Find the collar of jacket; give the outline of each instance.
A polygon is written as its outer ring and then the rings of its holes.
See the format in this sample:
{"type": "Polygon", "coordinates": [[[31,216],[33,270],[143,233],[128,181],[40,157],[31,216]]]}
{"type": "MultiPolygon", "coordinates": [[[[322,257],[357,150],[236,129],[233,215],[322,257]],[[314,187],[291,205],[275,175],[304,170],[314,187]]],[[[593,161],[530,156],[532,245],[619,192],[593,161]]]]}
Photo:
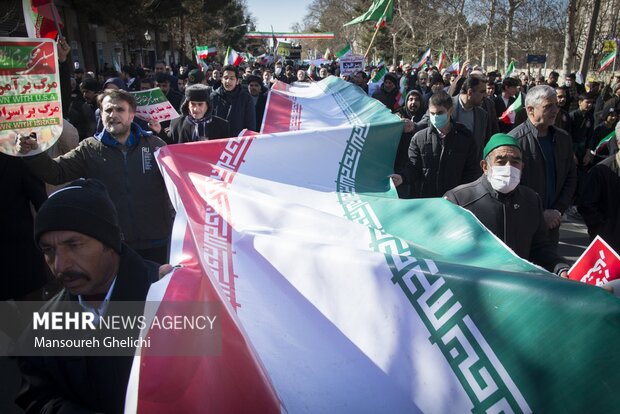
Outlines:
{"type": "MultiPolygon", "coordinates": [[[[143,135],[144,136],[152,135],[152,132],[143,130],[138,124],[132,122],[131,127],[130,135],[126,143],[126,146],[130,147],[135,145],[143,135]]],[[[94,137],[105,145],[112,147],[119,147],[123,145],[115,139],[105,128],[100,133],[95,135],[94,137]]]]}
{"type": "MultiPolygon", "coordinates": [[[[538,130],[528,118],[525,122],[529,131],[530,132],[531,132],[534,138],[538,139],[539,135],[539,134],[538,130]]],[[[545,136],[550,136],[553,143],[554,141],[555,143],[555,135],[556,130],[555,126],[551,125],[548,128],[548,134],[545,136]]]]}

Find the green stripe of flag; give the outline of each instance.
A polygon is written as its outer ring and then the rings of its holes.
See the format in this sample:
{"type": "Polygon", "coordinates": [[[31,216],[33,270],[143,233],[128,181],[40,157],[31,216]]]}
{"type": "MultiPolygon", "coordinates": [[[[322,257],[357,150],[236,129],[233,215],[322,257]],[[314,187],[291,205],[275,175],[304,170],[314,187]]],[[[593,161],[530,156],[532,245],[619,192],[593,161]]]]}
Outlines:
{"type": "Polygon", "coordinates": [[[597,145],[595,149],[595,152],[598,153],[611,139],[615,137],[615,130],[614,130],[611,132],[600,141],[597,145]]]}

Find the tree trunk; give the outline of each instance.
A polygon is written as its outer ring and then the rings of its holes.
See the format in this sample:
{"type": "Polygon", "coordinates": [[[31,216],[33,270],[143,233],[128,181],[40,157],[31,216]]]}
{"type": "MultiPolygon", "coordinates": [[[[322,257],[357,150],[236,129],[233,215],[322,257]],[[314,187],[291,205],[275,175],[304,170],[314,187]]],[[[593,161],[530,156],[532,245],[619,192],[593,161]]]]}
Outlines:
{"type": "Polygon", "coordinates": [[[461,18],[463,15],[465,3],[465,0],[461,0],[460,3],[459,7],[458,14],[456,17],[456,23],[453,48],[456,54],[458,49],[459,43],[459,29],[461,25],[460,22],[461,22],[461,18]]]}
{"type": "Polygon", "coordinates": [[[458,49],[459,33],[459,25],[457,22],[455,30],[453,46],[453,50],[454,50],[456,54],[458,49]]]}
{"type": "Polygon", "coordinates": [[[398,49],[397,38],[397,33],[392,33],[392,39],[393,55],[392,57],[393,65],[397,65],[397,57],[398,57],[397,53],[398,49]]]}
{"type": "Polygon", "coordinates": [[[495,19],[495,12],[497,0],[491,0],[490,9],[490,13],[483,41],[482,50],[481,62],[481,66],[486,70],[486,50],[489,38],[490,38],[492,29],[493,23],[495,19]]]}
{"type": "Polygon", "coordinates": [[[516,10],[522,5],[524,0],[508,0],[508,10],[507,14],[505,35],[504,44],[504,64],[506,69],[510,62],[509,50],[510,44],[512,40],[512,36],[514,17],[516,10]]]}
{"type": "Polygon", "coordinates": [[[591,58],[592,47],[596,31],[596,27],[598,19],[600,7],[601,0],[593,0],[593,5],[592,12],[585,49],[583,55],[580,66],[580,71],[582,75],[584,80],[586,79],[590,64],[591,58]]]}
{"type": "Polygon", "coordinates": [[[466,49],[465,53],[466,57],[466,60],[470,60],[470,36],[468,32],[465,32],[466,40],[466,49]]]}
{"type": "Polygon", "coordinates": [[[416,30],[409,20],[403,16],[403,7],[400,0],[398,0],[398,15],[403,23],[408,27],[411,32],[411,39],[412,43],[415,43],[416,39],[416,30]]]}
{"type": "Polygon", "coordinates": [[[564,73],[571,73],[571,61],[574,54],[575,41],[574,36],[574,32],[575,18],[577,10],[577,0],[569,0],[567,10],[567,14],[565,30],[564,49],[564,53],[562,63],[562,69],[564,73]]]}
{"type": "Polygon", "coordinates": [[[509,1],[509,5],[506,22],[504,38],[504,52],[503,50],[504,58],[504,68],[507,68],[509,64],[509,45],[511,40],[512,34],[513,23],[514,15],[515,10],[513,1],[509,1]]]}

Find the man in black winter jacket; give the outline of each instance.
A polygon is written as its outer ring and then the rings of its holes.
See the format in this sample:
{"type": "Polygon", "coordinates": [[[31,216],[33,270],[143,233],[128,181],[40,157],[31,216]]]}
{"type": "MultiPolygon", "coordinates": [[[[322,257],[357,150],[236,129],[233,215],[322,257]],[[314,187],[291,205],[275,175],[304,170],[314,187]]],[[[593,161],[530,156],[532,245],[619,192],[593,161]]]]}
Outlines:
{"type": "Polygon", "coordinates": [[[456,187],[445,194],[444,198],[472,212],[484,226],[501,240],[519,256],[566,278],[568,266],[561,257],[557,255],[548,237],[547,227],[544,219],[541,200],[534,191],[520,184],[520,176],[524,166],[520,145],[516,139],[506,134],[494,134],[483,149],[483,159],[480,163],[483,173],[476,181],[456,187]]]}
{"type": "Polygon", "coordinates": [[[170,127],[170,131],[168,135],[169,140],[173,143],[195,142],[200,141],[224,138],[230,137],[229,126],[227,121],[219,117],[212,115],[212,106],[210,102],[210,88],[202,84],[189,85],[185,90],[185,100],[181,107],[182,116],[173,120],[170,127]]]}
{"type": "MultiPolygon", "coordinates": [[[[580,204],[578,208],[586,223],[589,235],[593,238],[599,234],[616,252],[620,252],[620,152],[616,152],[590,169],[580,204]]],[[[620,122],[615,128],[616,134],[614,141],[620,146],[620,122]]]]}
{"type": "Polygon", "coordinates": [[[571,137],[565,131],[553,127],[558,111],[556,90],[547,85],[541,85],[530,89],[525,100],[525,104],[528,120],[508,133],[518,140],[522,150],[522,156],[526,167],[523,172],[520,182],[536,191],[542,200],[545,220],[547,224],[551,239],[556,247],[559,241],[559,231],[562,215],[572,203],[577,184],[577,176],[571,137]]]}
{"type": "MultiPolygon", "coordinates": [[[[146,298],[150,285],[158,279],[158,265],[144,260],[123,242],[116,209],[103,184],[97,180],[77,180],[52,195],[41,207],[35,220],[34,239],[41,249],[52,274],[63,287],[62,291],[42,307],[38,314],[72,311],[81,316],[96,315],[100,318],[122,315],[127,316],[122,303],[135,302],[139,312],[146,298]]],[[[92,412],[119,413],[123,412],[128,381],[133,361],[134,347],[127,347],[125,355],[106,356],[105,344],[93,341],[90,346],[64,348],[66,353],[60,357],[63,348],[53,345],[43,353],[19,358],[19,364],[24,384],[15,402],[28,413],[81,413],[92,412]]],[[[20,344],[26,350],[31,349],[30,334],[51,336],[50,330],[29,330],[23,334],[20,344]]],[[[75,333],[78,329],[56,330],[61,335],[75,333]]],[[[91,338],[95,336],[99,330],[88,331],[91,338]]],[[[131,336],[136,339],[139,332],[132,329],[131,336]]],[[[112,331],[116,339],[124,339],[112,331]]],[[[32,315],[26,320],[34,320],[32,315]]]]}
{"type": "Polygon", "coordinates": [[[213,114],[228,121],[231,136],[238,136],[243,129],[255,130],[256,126],[256,113],[253,101],[246,88],[242,88],[238,80],[238,69],[234,66],[228,65],[223,67],[222,72],[222,85],[212,93],[211,98],[213,109],[213,114]]]}
{"type": "Polygon", "coordinates": [[[451,97],[442,90],[431,96],[429,103],[429,118],[431,126],[416,133],[412,138],[409,149],[409,162],[402,174],[393,174],[391,177],[396,187],[402,184],[410,184],[412,198],[440,197],[447,191],[459,185],[473,181],[480,175],[480,169],[475,142],[470,131],[462,125],[451,121],[451,114],[453,110],[453,102],[451,97]]]}

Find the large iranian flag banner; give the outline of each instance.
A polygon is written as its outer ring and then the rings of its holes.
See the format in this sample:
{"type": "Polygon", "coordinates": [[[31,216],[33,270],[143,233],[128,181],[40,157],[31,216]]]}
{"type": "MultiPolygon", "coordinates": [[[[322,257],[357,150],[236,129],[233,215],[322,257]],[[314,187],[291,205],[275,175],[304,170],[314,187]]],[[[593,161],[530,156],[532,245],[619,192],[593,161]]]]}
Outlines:
{"type": "Polygon", "coordinates": [[[182,266],[153,286],[148,299],[164,301],[209,301],[221,303],[222,352],[214,356],[151,356],[146,349],[135,361],[127,397],[126,412],[154,413],[175,412],[403,413],[506,412],[611,412],[617,408],[616,388],[620,383],[619,358],[615,346],[620,339],[620,307],[617,299],[599,288],[558,278],[517,257],[468,212],[442,199],[399,200],[388,179],[402,128],[400,120],[357,87],[332,76],[322,82],[295,86],[277,84],[271,91],[265,118],[279,120],[264,127],[266,134],[163,147],[157,158],[177,213],[171,262],[182,266]]]}

